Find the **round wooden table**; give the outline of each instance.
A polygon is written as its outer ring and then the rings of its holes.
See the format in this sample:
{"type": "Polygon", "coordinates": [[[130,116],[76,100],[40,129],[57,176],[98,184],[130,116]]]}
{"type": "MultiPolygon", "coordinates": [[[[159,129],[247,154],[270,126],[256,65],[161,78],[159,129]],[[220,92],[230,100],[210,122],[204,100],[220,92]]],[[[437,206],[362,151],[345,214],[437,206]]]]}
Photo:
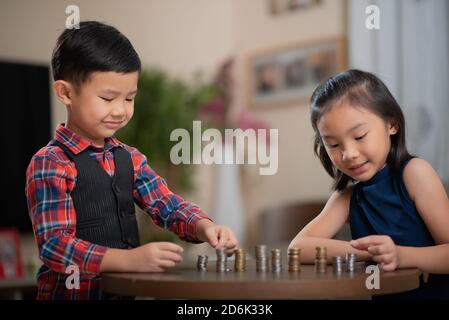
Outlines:
{"type": "Polygon", "coordinates": [[[392,272],[380,273],[379,289],[368,289],[366,285],[367,279],[371,274],[365,272],[364,263],[357,263],[354,273],[343,272],[339,274],[334,274],[331,266],[328,266],[325,274],[315,273],[313,265],[302,265],[300,273],[291,273],[284,269],[281,273],[268,272],[264,273],[256,272],[254,260],[247,261],[247,270],[240,272],[232,271],[221,273],[215,271],[215,263],[210,260],[208,271],[198,271],[192,267],[176,267],[164,273],[102,273],[102,287],[104,291],[115,294],[129,296],[143,296],[161,299],[329,299],[369,297],[374,295],[395,293],[407,291],[417,288],[419,284],[420,271],[416,269],[403,269],[392,272]]]}

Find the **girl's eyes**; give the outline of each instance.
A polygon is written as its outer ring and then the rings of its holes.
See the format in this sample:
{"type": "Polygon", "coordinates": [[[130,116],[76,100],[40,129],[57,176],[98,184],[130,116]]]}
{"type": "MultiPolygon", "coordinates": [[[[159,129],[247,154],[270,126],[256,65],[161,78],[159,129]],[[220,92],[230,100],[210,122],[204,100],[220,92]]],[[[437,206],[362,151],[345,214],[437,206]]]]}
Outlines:
{"type": "Polygon", "coordinates": [[[364,135],[354,138],[357,140],[362,140],[367,134],[366,132],[364,135]]]}
{"type": "MultiPolygon", "coordinates": [[[[331,149],[335,148],[339,146],[338,144],[326,144],[326,146],[330,149],[331,149]]],[[[365,138],[368,132],[363,135],[355,138],[355,140],[361,140],[365,138]]]]}

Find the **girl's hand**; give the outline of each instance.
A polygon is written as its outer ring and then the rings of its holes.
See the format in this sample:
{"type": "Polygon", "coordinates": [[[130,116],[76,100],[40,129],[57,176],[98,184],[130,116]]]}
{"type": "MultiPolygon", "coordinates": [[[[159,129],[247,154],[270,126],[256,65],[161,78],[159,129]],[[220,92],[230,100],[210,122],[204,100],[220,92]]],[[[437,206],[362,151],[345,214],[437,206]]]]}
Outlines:
{"type": "Polygon", "coordinates": [[[206,219],[203,219],[197,222],[197,238],[202,241],[208,242],[213,248],[225,248],[228,255],[232,255],[237,246],[237,241],[235,236],[233,232],[230,228],[226,226],[218,225],[206,219]]]}
{"type": "Polygon", "coordinates": [[[152,242],[133,249],[129,250],[130,255],[130,259],[129,263],[131,263],[130,268],[133,272],[161,272],[168,268],[174,267],[176,263],[182,261],[181,253],[183,252],[183,248],[171,242],[152,242]]]}
{"type": "Polygon", "coordinates": [[[386,271],[394,271],[399,265],[399,252],[398,248],[393,241],[389,236],[381,235],[373,235],[365,237],[353,240],[350,243],[353,247],[360,250],[364,250],[368,252],[372,255],[372,260],[378,263],[381,270],[386,271]]]}

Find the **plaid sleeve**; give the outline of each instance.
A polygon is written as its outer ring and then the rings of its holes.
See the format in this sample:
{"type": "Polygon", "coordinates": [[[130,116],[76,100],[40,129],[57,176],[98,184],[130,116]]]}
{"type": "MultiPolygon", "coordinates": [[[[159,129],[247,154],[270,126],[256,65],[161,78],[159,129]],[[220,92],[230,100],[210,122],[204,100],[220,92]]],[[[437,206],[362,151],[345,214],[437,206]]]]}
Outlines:
{"type": "Polygon", "coordinates": [[[81,273],[99,273],[101,262],[107,248],[76,238],[75,232],[76,216],[70,193],[74,186],[75,176],[72,168],[66,163],[70,161],[61,162],[45,154],[44,155],[34,156],[28,167],[26,175],[26,194],[29,212],[41,260],[54,271],[64,273],[69,265],[77,265],[81,273]]]}
{"type": "Polygon", "coordinates": [[[196,238],[196,225],[199,220],[204,219],[209,219],[197,205],[186,201],[179,196],[170,191],[164,179],[162,178],[148,165],[146,157],[135,149],[132,155],[136,176],[135,174],[134,197],[136,202],[143,210],[149,214],[154,223],[177,234],[184,241],[195,243],[199,243],[203,242],[196,238]]]}

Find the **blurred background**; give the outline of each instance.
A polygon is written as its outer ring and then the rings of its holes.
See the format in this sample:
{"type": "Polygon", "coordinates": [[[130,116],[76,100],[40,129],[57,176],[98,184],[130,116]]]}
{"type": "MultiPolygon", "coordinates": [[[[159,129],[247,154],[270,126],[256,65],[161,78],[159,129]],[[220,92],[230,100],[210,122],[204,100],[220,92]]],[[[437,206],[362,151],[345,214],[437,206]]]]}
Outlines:
{"type": "MultiPolygon", "coordinates": [[[[20,262],[23,268],[0,282],[0,291],[19,298],[33,295],[34,275],[40,264],[27,210],[24,189],[26,168],[33,154],[50,140],[57,124],[65,121],[65,107],[57,101],[51,89],[52,81],[49,66],[53,47],[70,14],[65,8],[70,5],[78,6],[81,20],[97,20],[115,26],[130,39],[141,58],[144,70],[136,100],[136,112],[129,128],[118,134],[124,142],[137,147],[146,154],[152,167],[166,179],[171,189],[199,205],[215,222],[232,226],[241,245],[251,253],[254,245],[264,243],[273,246],[286,246],[295,234],[320,211],[331,192],[331,181],[313,152],[313,132],[310,124],[308,102],[313,89],[330,75],[349,68],[357,68],[375,73],[385,82],[403,109],[406,118],[408,145],[411,153],[430,161],[447,187],[449,180],[449,135],[447,123],[449,117],[449,2],[442,0],[244,0],[137,0],[130,2],[105,0],[68,2],[52,0],[0,0],[0,55],[2,134],[6,148],[3,152],[3,189],[0,216],[0,243],[14,242],[12,255],[20,262]],[[173,165],[170,161],[170,132],[179,127],[192,132],[192,120],[202,120],[205,128],[277,129],[279,133],[277,174],[260,176],[258,164],[228,165],[173,165]]],[[[198,253],[214,253],[205,245],[190,245],[154,226],[146,215],[138,211],[142,242],[169,240],[183,245],[192,261],[198,253]]],[[[350,233],[345,227],[336,237],[348,240],[350,233]]]]}

